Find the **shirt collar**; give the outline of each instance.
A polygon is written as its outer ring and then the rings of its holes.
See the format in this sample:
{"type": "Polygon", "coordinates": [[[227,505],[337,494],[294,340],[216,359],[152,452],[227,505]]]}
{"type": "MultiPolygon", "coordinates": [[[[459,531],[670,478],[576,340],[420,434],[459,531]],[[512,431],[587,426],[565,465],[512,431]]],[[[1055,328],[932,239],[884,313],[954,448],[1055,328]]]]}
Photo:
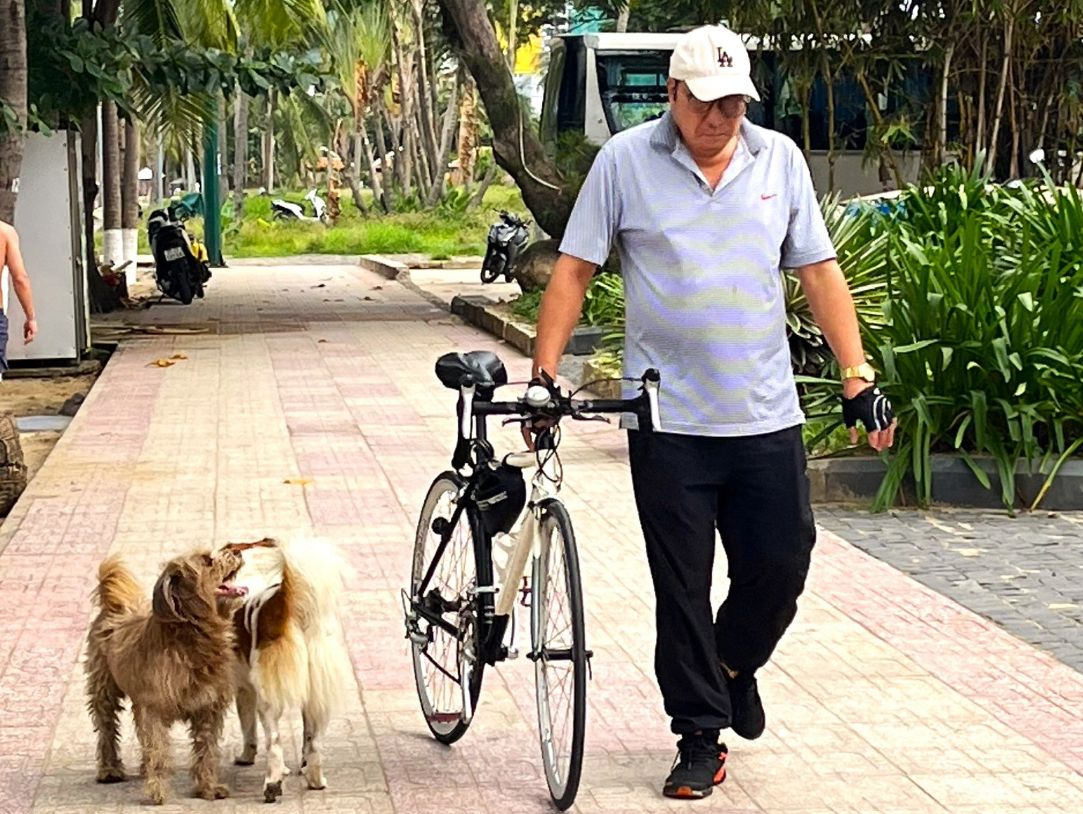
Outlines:
{"type": "MultiPolygon", "coordinates": [[[[660,120],[651,138],[651,143],[661,149],[674,153],[680,141],[679,131],[668,109],[660,120]]],[[[766,142],[759,130],[761,129],[746,119],[742,121],[740,134],[747,146],[750,153],[755,157],[766,146],[766,142]]]]}

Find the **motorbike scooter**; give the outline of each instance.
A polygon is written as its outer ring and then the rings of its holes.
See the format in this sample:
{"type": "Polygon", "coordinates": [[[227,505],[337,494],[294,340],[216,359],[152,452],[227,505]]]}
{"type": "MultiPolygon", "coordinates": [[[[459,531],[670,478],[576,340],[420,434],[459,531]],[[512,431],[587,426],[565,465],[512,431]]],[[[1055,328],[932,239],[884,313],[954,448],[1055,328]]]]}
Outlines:
{"type": "Polygon", "coordinates": [[[529,241],[529,223],[503,210],[500,214],[501,220],[491,227],[487,239],[487,249],[481,272],[481,281],[485,284],[493,283],[503,274],[506,282],[511,282],[514,269],[518,257],[529,241]]]}
{"type": "Polygon", "coordinates": [[[205,294],[205,286],[211,276],[206,250],[201,242],[193,240],[180,222],[170,217],[164,209],[152,211],[148,219],[148,237],[154,261],[156,282],[163,295],[187,305],[196,297],[203,298],[205,294]]]}
{"type": "Polygon", "coordinates": [[[326,222],[326,204],[316,189],[312,189],[305,195],[305,199],[311,203],[315,212],[315,216],[306,215],[303,206],[281,199],[273,199],[271,203],[272,214],[275,219],[326,222]]]}

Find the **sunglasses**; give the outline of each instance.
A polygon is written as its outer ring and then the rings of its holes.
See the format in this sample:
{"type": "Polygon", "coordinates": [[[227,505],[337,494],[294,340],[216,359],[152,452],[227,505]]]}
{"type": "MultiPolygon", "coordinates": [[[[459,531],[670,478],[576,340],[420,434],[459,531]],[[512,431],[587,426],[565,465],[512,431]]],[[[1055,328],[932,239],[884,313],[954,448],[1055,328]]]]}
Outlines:
{"type": "Polygon", "coordinates": [[[703,101],[694,96],[688,88],[682,83],[688,108],[693,115],[702,118],[707,116],[713,108],[718,107],[724,117],[732,119],[744,115],[747,110],[748,97],[741,95],[725,96],[712,101],[703,101]]]}

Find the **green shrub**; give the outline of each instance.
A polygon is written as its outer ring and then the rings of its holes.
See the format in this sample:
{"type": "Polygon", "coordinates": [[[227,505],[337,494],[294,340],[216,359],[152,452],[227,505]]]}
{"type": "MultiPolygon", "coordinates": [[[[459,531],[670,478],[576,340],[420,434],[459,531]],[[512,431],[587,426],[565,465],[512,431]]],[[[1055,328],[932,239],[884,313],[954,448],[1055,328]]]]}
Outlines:
{"type": "Polygon", "coordinates": [[[905,475],[914,476],[920,502],[928,502],[931,492],[930,454],[940,451],[958,451],[987,488],[990,481],[974,462],[973,454],[988,454],[994,459],[1002,485],[1002,501],[1010,509],[1016,504],[1015,471],[1019,461],[1052,477],[1060,464],[1083,444],[1083,203],[1077,190],[988,189],[981,176],[959,177],[956,170],[944,171],[949,184],[938,183],[930,193],[912,188],[903,199],[907,215],[890,237],[889,294],[882,322],[864,325],[867,350],[884,373],[884,385],[899,413],[899,443],[875,506],[890,506],[905,475]]]}

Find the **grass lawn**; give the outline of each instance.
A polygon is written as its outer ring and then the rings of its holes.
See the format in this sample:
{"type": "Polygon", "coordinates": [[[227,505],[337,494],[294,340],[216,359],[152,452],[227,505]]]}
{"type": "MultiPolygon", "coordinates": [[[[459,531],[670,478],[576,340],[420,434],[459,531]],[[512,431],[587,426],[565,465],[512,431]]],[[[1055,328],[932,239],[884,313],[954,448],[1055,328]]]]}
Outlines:
{"type": "MultiPolygon", "coordinates": [[[[337,224],[330,228],[314,222],[276,221],[270,215],[270,198],[253,196],[247,200],[245,219],[239,230],[224,223],[225,254],[236,257],[266,257],[302,254],[396,254],[415,253],[431,255],[436,260],[458,255],[481,255],[485,253],[487,231],[501,209],[526,214],[518,188],[493,185],[487,192],[483,205],[473,212],[459,212],[439,208],[429,211],[383,213],[371,207],[371,197],[366,202],[370,207],[368,216],[362,215],[353,205],[349,191],[344,189],[340,200],[341,214],[337,224]]],[[[282,196],[301,203],[302,194],[282,196]]],[[[309,204],[305,202],[306,212],[310,212],[309,204]]]]}

